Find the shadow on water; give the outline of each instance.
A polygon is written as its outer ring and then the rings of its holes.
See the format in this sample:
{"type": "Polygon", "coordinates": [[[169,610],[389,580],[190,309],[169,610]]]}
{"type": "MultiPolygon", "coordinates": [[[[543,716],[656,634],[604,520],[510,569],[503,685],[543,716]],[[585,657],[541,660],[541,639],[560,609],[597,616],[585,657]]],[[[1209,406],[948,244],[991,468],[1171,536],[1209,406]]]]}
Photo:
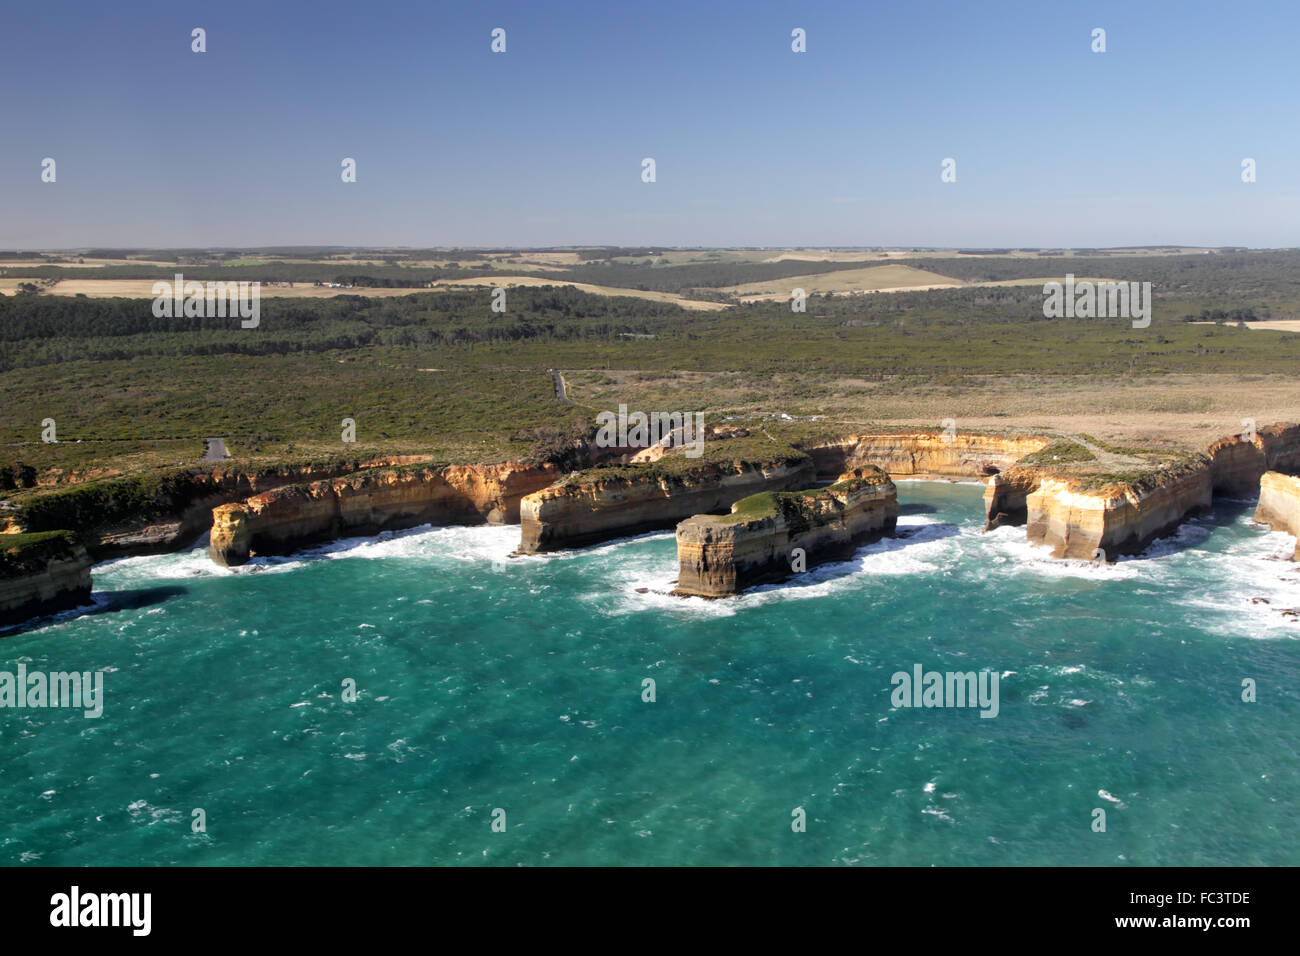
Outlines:
{"type": "Polygon", "coordinates": [[[918,502],[899,504],[899,516],[925,514],[930,514],[934,513],[938,510],[934,505],[918,502]]]}
{"type": "Polygon", "coordinates": [[[1073,711],[1065,711],[1058,714],[1063,725],[1070,729],[1083,729],[1089,725],[1088,719],[1084,716],[1073,711]]]}
{"type": "Polygon", "coordinates": [[[1242,517],[1253,515],[1257,503],[1255,499],[1220,498],[1215,497],[1210,510],[1188,516],[1174,528],[1152,541],[1139,553],[1119,556],[1120,561],[1141,561],[1158,558],[1201,547],[1216,530],[1239,524],[1242,517]]]}
{"type": "Polygon", "coordinates": [[[92,593],[92,603],[32,618],[18,624],[0,630],[0,639],[22,634],[85,617],[106,613],[150,607],[187,593],[188,589],[178,586],[171,585],[151,588],[125,591],[97,591],[92,593]]]}
{"type": "Polygon", "coordinates": [[[1224,527],[1235,523],[1244,515],[1253,515],[1257,505],[1257,499],[1245,499],[1223,498],[1217,497],[1213,499],[1212,510],[1196,519],[1199,524],[1208,528],[1224,527]]]}

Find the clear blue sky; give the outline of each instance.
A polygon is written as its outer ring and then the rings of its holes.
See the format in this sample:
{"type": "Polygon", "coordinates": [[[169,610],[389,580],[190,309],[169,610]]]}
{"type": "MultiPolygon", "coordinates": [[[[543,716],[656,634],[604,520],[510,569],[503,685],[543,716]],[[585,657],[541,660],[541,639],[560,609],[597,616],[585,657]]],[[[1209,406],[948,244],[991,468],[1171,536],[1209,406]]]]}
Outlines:
{"type": "Polygon", "coordinates": [[[1293,0],[1074,2],[676,2],[411,2],[311,0],[110,2],[7,2],[0,22],[0,248],[321,244],[436,246],[572,244],[1046,246],[1159,244],[1300,246],[1300,4],[1293,0]],[[342,158],[358,160],[358,183],[340,182],[342,158]],[[208,53],[190,52],[190,30],[206,28],[208,53]],[[1241,183],[1241,158],[1257,159],[1258,182],[1241,183]],[[507,53],[490,53],[490,30],[507,30],[507,53]],[[58,183],[40,182],[41,159],[56,159],[58,183]],[[1107,29],[1107,53],[1090,52],[1092,28],[1107,29]],[[808,53],[791,53],[792,28],[807,30],[808,53]],[[957,183],[940,182],[940,162],[957,160],[957,183]],[[640,162],[657,161],[657,183],[641,183],[640,162]]]}

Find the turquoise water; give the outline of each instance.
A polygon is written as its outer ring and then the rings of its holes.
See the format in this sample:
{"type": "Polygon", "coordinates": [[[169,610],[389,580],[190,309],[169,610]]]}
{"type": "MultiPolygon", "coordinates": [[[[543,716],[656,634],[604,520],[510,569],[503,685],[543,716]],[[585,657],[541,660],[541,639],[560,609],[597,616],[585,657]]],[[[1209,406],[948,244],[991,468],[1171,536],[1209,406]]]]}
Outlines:
{"type": "Polygon", "coordinates": [[[96,721],[71,710],[0,710],[0,862],[7,865],[196,864],[914,864],[1298,864],[1300,816],[1300,626],[1281,612],[1300,605],[1300,569],[1284,561],[1293,539],[1252,526],[1248,504],[1228,504],[1137,558],[1103,568],[1051,560],[1026,544],[1018,527],[982,535],[979,486],[900,482],[902,538],[865,547],[851,560],[730,601],[681,600],[662,594],[676,574],[672,533],[632,538],[577,553],[509,560],[519,528],[427,528],[227,570],[209,564],[204,550],[102,564],[94,574],[100,613],[71,615],[0,640],[0,670],[106,670],[104,716],[96,721]],[[982,720],[975,709],[892,709],[890,676],[915,664],[937,671],[999,671],[1000,715],[982,720]],[[1241,702],[1242,678],[1258,681],[1258,703],[1241,702]],[[793,808],[807,811],[807,833],[791,832],[793,808]],[[192,809],[206,811],[207,832],[191,832],[192,809]],[[359,699],[342,702],[343,679],[356,680],[359,699]],[[505,809],[505,833],[491,831],[493,808],[505,809]],[[642,702],[644,677],[656,681],[657,701],[642,702]],[[1106,833],[1091,830],[1096,807],[1107,811],[1106,833]]]}

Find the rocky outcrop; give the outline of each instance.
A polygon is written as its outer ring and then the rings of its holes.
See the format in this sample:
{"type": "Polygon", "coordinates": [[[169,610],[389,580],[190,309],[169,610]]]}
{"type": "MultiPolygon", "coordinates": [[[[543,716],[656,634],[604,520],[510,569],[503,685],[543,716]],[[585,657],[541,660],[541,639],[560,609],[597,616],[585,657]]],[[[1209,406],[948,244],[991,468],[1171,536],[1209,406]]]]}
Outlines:
{"type": "Polygon", "coordinates": [[[866,465],[875,465],[894,477],[913,476],[985,477],[1004,471],[1022,457],[1045,447],[1051,440],[1040,436],[1002,436],[962,433],[950,436],[936,430],[892,433],[852,435],[837,441],[806,446],[804,450],[813,458],[818,478],[824,480],[866,465]]]}
{"type": "Polygon", "coordinates": [[[433,466],[373,470],[324,481],[291,485],[252,497],[243,502],[221,505],[213,510],[209,554],[216,563],[228,566],[243,564],[256,554],[286,554],[312,543],[430,524],[512,523],[519,520],[519,502],[526,495],[553,482],[557,474],[553,465],[506,464],[433,466]]]}
{"type": "Polygon", "coordinates": [[[1267,467],[1263,441],[1258,436],[1251,440],[1236,435],[1213,442],[1208,451],[1211,461],[1213,492],[1230,497],[1249,498],[1258,493],[1260,479],[1267,467]]]}
{"type": "Polygon", "coordinates": [[[1236,435],[1216,441],[1209,448],[1215,493],[1231,497],[1252,498],[1260,492],[1260,479],[1267,470],[1291,473],[1300,472],[1300,426],[1280,423],[1258,429],[1253,438],[1236,435]]]}
{"type": "Polygon", "coordinates": [[[1108,561],[1119,555],[1140,552],[1156,538],[1171,533],[1188,515],[1211,507],[1212,483],[1208,459],[1202,458],[1192,462],[1158,469],[1140,478],[1099,484],[1079,477],[1044,475],[1038,488],[1026,495],[1027,537],[1031,543],[1050,546],[1054,557],[1093,560],[1101,550],[1108,561]]]}
{"type": "MultiPolygon", "coordinates": [[[[801,446],[808,460],[800,465],[791,460],[779,465],[738,462],[711,465],[703,462],[689,472],[674,476],[649,469],[641,473],[579,475],[527,498],[521,507],[521,553],[535,553],[582,546],[617,537],[667,528],[694,514],[722,514],[737,500],[761,491],[786,491],[829,480],[858,468],[875,466],[894,476],[982,477],[1000,472],[1025,455],[1043,448],[1050,440],[1042,436],[946,435],[940,431],[914,431],[856,434],[840,439],[801,446]]],[[[742,430],[734,435],[714,434],[715,439],[747,436],[742,430]]]]}
{"type": "Polygon", "coordinates": [[[1148,460],[1136,477],[1128,478],[1120,471],[1110,475],[1088,467],[1072,470],[1051,464],[1015,466],[989,480],[985,489],[986,531],[1004,524],[1026,524],[1029,541],[1050,546],[1057,557],[1092,559],[1098,550],[1108,557],[1142,551],[1153,539],[1172,532],[1188,515],[1208,509],[1214,494],[1249,498],[1261,493],[1261,478],[1267,470],[1300,471],[1300,426],[1275,423],[1247,436],[1234,435],[1211,444],[1206,455],[1184,456],[1182,462],[1160,464],[1158,453],[1145,453],[1148,460]]]}
{"type": "Polygon", "coordinates": [[[1027,496],[1037,490],[1042,480],[1042,475],[1036,468],[1013,468],[989,478],[986,484],[984,495],[986,519],[984,530],[988,531],[1004,525],[1025,525],[1028,519],[1027,496]]]}
{"type": "Polygon", "coordinates": [[[36,616],[88,603],[91,592],[91,558],[85,547],[68,532],[0,535],[0,626],[8,626],[36,616]]]}
{"type": "Polygon", "coordinates": [[[574,548],[626,536],[673,527],[684,518],[695,514],[725,512],[734,502],[761,491],[782,491],[814,484],[812,461],[805,458],[772,462],[736,461],[706,461],[669,471],[653,466],[599,470],[573,475],[569,479],[525,497],[521,504],[521,553],[538,553],[574,548]]]}
{"type": "Polygon", "coordinates": [[[1298,537],[1293,560],[1300,560],[1300,477],[1269,471],[1262,476],[1258,503],[1254,518],[1257,522],[1298,537]]]}
{"type": "Polygon", "coordinates": [[[858,547],[894,531],[899,511],[894,483],[880,469],[870,465],[847,474],[830,487],[806,492],[763,493],[735,503],[727,516],[696,515],[678,524],[676,533],[679,574],[675,594],[715,598],[732,595],[758,583],[779,580],[819,563],[845,558],[858,547]]]}
{"type": "Polygon", "coordinates": [[[6,523],[8,531],[74,530],[96,562],[129,555],[166,553],[186,546],[210,528],[213,507],[294,483],[320,480],[382,466],[394,466],[428,460],[428,456],[390,456],[366,460],[270,467],[261,469],[216,469],[209,471],[181,471],[154,477],[138,477],[80,484],[22,500],[6,523]]]}

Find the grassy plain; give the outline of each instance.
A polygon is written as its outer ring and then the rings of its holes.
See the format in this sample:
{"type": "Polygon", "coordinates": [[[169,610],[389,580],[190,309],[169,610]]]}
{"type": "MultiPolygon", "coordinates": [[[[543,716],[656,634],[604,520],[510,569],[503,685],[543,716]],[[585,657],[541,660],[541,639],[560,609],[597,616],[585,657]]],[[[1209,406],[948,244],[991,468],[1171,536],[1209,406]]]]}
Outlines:
{"type": "MultiPolygon", "coordinates": [[[[206,437],[225,436],[236,468],[383,454],[428,454],[443,462],[519,459],[588,430],[601,409],[704,412],[710,425],[731,419],[774,443],[872,428],[935,427],[952,417],[959,430],[1056,433],[1186,452],[1241,430],[1243,422],[1300,421],[1300,336],[1300,253],[1166,255],[1146,250],[1102,256],[1078,256],[1077,275],[1113,274],[1153,276],[1157,309],[1150,329],[1133,329],[1127,320],[1044,320],[1039,275],[1065,270],[1057,257],[898,253],[898,259],[802,258],[772,250],[413,251],[396,266],[385,253],[271,256],[252,249],[220,265],[197,254],[180,266],[116,254],[111,278],[60,277],[60,283],[137,282],[149,296],[153,278],[122,271],[284,281],[295,274],[295,286],[263,287],[261,327],[154,321],[147,301],[79,299],[45,293],[0,299],[0,469],[51,482],[197,466],[206,437]],[[436,290],[388,287],[329,290],[310,284],[341,273],[374,274],[377,282],[425,275],[429,263],[492,265],[492,273],[434,276],[436,290]],[[873,270],[901,270],[910,282],[932,275],[950,288],[873,295],[819,294],[814,285],[845,283],[873,270]],[[812,291],[806,314],[792,314],[786,302],[737,303],[725,279],[768,272],[751,283],[798,283],[812,291]],[[1208,310],[1245,310],[1280,321],[1219,325],[1188,321],[1208,310]],[[490,283],[513,283],[507,314],[492,314],[490,283]],[[557,276],[499,272],[513,258],[558,271],[557,276]],[[563,369],[571,403],[557,401],[549,369],[563,369]],[[680,307],[692,295],[714,295],[707,311],[680,307]],[[357,444],[341,442],[342,419],[356,419],[357,444]],[[57,421],[58,444],[41,442],[42,421],[57,421]],[[604,274],[625,285],[586,282],[604,274]]],[[[26,258],[0,263],[7,284],[59,276],[26,258]]]]}

